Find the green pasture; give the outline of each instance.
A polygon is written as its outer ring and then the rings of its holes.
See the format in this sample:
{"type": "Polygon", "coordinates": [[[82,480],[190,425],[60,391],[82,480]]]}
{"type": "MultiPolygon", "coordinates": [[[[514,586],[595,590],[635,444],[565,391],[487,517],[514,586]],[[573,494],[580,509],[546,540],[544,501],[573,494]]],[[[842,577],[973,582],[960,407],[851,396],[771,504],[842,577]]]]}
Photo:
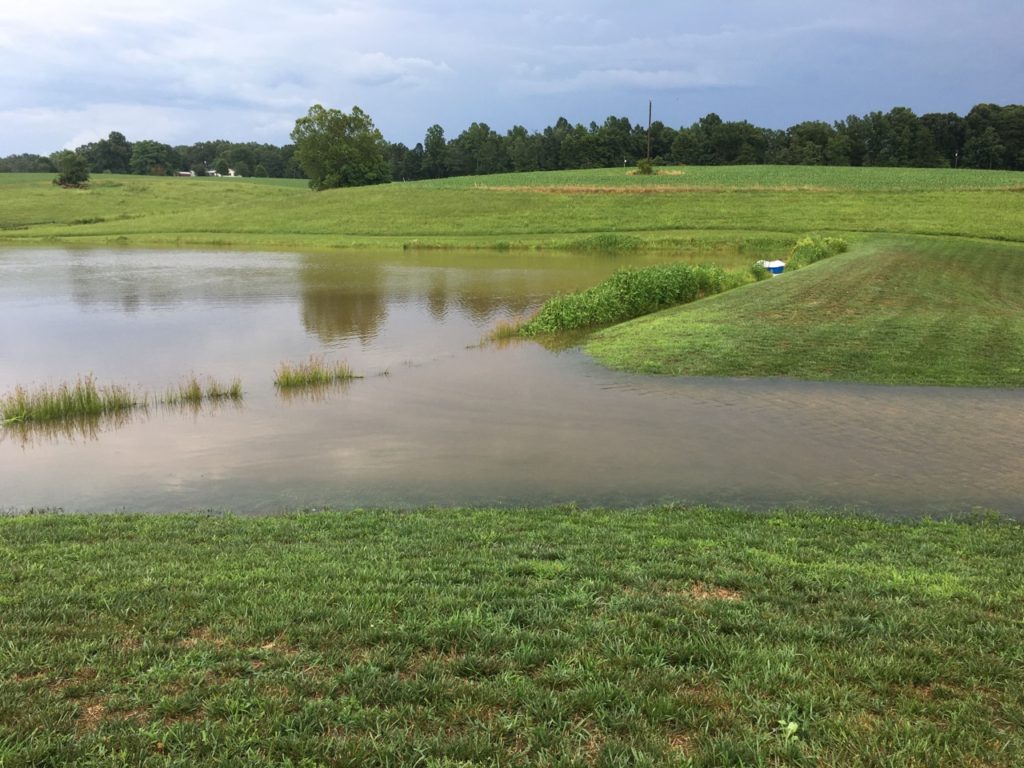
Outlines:
{"type": "Polygon", "coordinates": [[[0,519],[0,611],[0,766],[449,766],[492,765],[583,766],[844,766],[1020,765],[1024,758],[1024,571],[1018,566],[1024,531],[1019,525],[982,516],[957,522],[889,522],[863,517],[666,507],[610,511],[565,508],[318,513],[255,519],[207,516],[28,516],[0,519]]]}
{"type": "Polygon", "coordinates": [[[905,233],[1024,241],[1024,173],[864,168],[799,168],[787,167],[675,168],[676,175],[636,177],[621,169],[521,174],[393,184],[313,193],[291,180],[163,178],[97,175],[87,190],[59,189],[46,174],[0,174],[0,242],[11,244],[54,244],[276,248],[400,247],[577,248],[609,235],[626,236],[639,247],[674,249],[691,243],[766,237],[794,238],[804,234],[905,233]]]}

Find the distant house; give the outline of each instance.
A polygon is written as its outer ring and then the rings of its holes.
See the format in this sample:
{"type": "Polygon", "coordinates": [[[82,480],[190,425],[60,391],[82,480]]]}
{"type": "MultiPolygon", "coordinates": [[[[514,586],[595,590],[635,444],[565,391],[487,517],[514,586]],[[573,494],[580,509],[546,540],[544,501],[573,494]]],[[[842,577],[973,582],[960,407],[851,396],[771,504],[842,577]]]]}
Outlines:
{"type": "Polygon", "coordinates": [[[195,173],[191,171],[178,171],[175,176],[182,177],[194,177],[195,173]]]}

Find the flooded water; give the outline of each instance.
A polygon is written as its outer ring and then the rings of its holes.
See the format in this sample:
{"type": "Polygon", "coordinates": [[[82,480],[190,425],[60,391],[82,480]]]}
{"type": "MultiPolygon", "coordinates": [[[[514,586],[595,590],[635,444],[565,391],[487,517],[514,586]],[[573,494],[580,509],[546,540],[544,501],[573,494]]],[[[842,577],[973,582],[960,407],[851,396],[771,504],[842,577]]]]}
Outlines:
{"type": "Polygon", "coordinates": [[[578,351],[551,352],[536,344],[480,345],[481,337],[499,321],[527,313],[550,294],[593,285],[618,267],[642,260],[596,255],[431,252],[302,254],[62,250],[0,250],[0,391],[70,381],[90,372],[99,383],[126,384],[158,395],[190,373],[244,383],[244,403],[187,410],[154,407],[119,420],[38,431],[0,428],[0,510],[54,507],[72,511],[217,509],[253,514],[320,506],[517,505],[571,502],[619,506],[660,502],[856,508],[892,514],[945,514],[987,508],[1024,518],[1024,392],[1009,391],[897,388],[768,380],[676,379],[631,376],[603,370],[578,351]],[[283,361],[301,361],[313,354],[346,362],[365,378],[325,391],[283,396],[273,386],[275,368],[283,361]]]}

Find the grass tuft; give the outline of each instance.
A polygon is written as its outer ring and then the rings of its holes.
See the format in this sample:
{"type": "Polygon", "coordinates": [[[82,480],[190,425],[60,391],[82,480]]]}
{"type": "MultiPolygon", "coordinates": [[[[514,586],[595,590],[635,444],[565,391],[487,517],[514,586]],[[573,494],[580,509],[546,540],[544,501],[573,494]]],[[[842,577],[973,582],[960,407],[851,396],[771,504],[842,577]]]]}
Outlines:
{"type": "Polygon", "coordinates": [[[63,383],[55,387],[43,386],[33,391],[18,385],[14,391],[0,398],[0,422],[6,425],[44,422],[84,417],[96,417],[114,413],[124,413],[140,407],[148,407],[148,396],[135,393],[128,387],[117,385],[99,386],[90,375],[77,380],[74,385],[63,383]]]}
{"type": "Polygon", "coordinates": [[[228,386],[212,378],[208,378],[205,387],[194,374],[187,378],[175,389],[168,390],[162,402],[167,405],[186,405],[199,406],[205,401],[213,401],[228,400],[239,401],[243,399],[243,392],[240,379],[236,377],[228,386]]]}
{"type": "Polygon", "coordinates": [[[327,363],[322,357],[311,356],[308,361],[298,363],[282,362],[276,370],[275,386],[282,389],[312,386],[321,386],[359,378],[345,362],[339,361],[332,363],[327,363]]]}

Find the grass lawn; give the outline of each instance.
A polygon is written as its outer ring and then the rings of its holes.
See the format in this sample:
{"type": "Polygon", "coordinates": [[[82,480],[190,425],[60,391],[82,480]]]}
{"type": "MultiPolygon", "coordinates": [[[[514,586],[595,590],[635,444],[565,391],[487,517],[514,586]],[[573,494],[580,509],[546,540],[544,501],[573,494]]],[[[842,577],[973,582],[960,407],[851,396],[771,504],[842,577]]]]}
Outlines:
{"type": "Polygon", "coordinates": [[[1020,765],[1024,757],[1024,570],[1020,566],[1024,527],[997,520],[895,522],[808,513],[754,514],[728,510],[665,508],[620,511],[548,509],[324,513],[257,519],[199,516],[41,516],[0,519],[0,765],[160,766],[235,765],[816,765],[1020,765]]]}
{"type": "Polygon", "coordinates": [[[600,331],[585,347],[602,363],[621,369],[674,375],[785,376],[818,380],[854,380],[880,383],[1012,387],[1024,387],[1024,245],[941,238],[867,240],[850,252],[788,274],[600,331]]]}

